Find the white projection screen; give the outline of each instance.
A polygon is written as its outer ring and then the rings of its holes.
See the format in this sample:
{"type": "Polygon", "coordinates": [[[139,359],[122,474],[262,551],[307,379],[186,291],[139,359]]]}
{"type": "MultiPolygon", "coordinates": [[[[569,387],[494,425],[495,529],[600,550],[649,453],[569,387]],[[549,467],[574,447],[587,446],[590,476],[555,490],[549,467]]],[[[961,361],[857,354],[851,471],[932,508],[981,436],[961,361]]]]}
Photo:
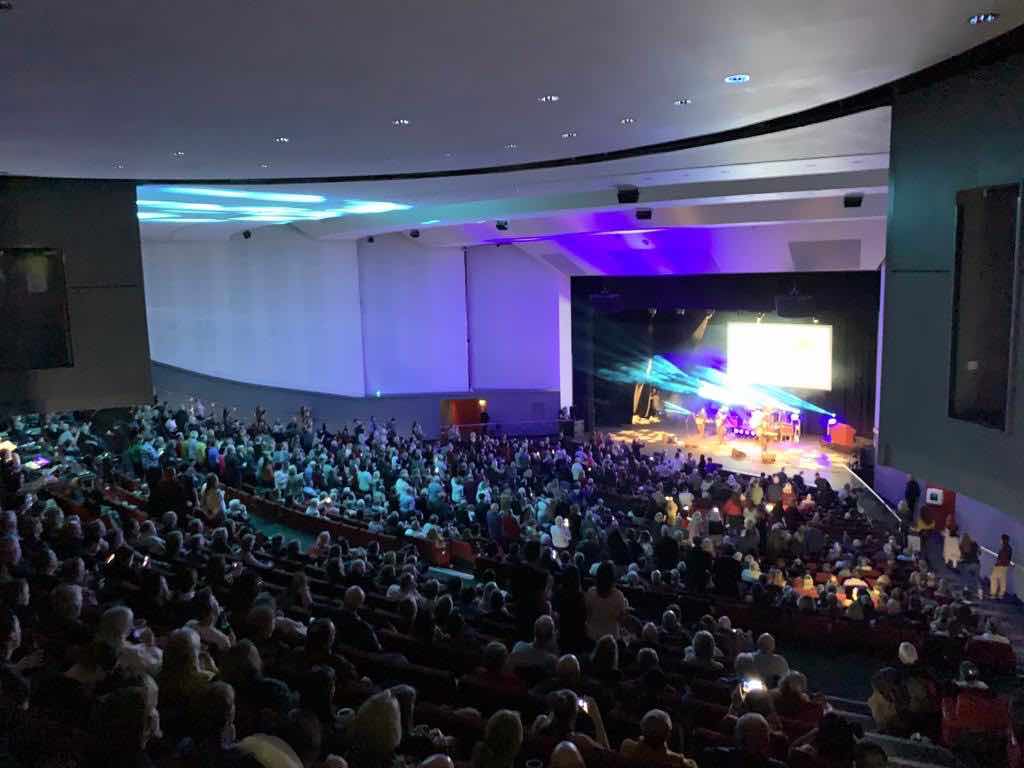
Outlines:
{"type": "Polygon", "coordinates": [[[831,325],[804,323],[763,323],[731,322],[727,325],[727,374],[748,382],[787,389],[832,390],[832,329],[831,325]]]}

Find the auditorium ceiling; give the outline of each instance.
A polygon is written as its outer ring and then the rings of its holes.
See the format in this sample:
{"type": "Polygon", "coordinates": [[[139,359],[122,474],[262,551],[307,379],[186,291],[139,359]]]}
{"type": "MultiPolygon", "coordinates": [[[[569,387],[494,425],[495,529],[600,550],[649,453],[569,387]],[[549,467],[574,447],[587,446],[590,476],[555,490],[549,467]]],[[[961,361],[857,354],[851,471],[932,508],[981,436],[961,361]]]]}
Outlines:
{"type": "MultiPolygon", "coordinates": [[[[13,0],[0,10],[0,115],[0,170],[11,174],[163,180],[312,178],[484,169],[605,153],[735,129],[848,97],[944,60],[1024,22],[1024,5],[1014,0],[992,0],[980,8],[963,0],[770,0],[520,0],[377,0],[366,2],[311,0],[178,0],[169,4],[127,1],[13,0]],[[992,23],[968,23],[980,10],[999,14],[992,23]]],[[[504,198],[524,184],[591,184],[600,173],[580,165],[541,173],[528,183],[518,174],[411,183],[397,194],[360,194],[358,198],[414,204],[432,195],[461,199],[504,198]]],[[[803,158],[884,152],[887,126],[867,121],[844,148],[834,146],[845,134],[821,134],[798,149],[803,158]]],[[[678,153],[637,158],[609,166],[604,175],[649,175],[686,167],[678,153]]],[[[787,158],[781,153],[735,154],[728,143],[691,156],[694,166],[723,166],[787,158]]]]}

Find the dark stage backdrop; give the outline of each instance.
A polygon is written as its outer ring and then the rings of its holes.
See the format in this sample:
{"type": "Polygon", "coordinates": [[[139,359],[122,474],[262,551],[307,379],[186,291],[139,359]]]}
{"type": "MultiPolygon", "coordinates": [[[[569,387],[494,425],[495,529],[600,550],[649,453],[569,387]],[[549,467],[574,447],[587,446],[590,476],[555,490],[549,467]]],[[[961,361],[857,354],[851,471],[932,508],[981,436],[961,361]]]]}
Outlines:
{"type": "MultiPolygon", "coordinates": [[[[880,275],[876,272],[832,272],[753,275],[727,275],[617,278],[579,277],[572,278],[574,390],[577,410],[587,422],[587,428],[627,424],[632,417],[633,385],[607,381],[593,373],[633,356],[639,366],[654,354],[685,356],[690,353],[709,355],[717,348],[724,364],[726,321],[753,320],[758,312],[773,318],[776,296],[790,293],[795,284],[801,294],[816,297],[815,318],[833,327],[833,382],[832,391],[793,391],[797,395],[835,413],[864,436],[872,436],[874,424],[880,275]],[[693,336],[709,309],[716,310],[704,333],[705,343],[695,345],[693,336]]],[[[816,431],[821,420],[812,415],[804,418],[805,432],[816,431]]],[[[779,365],[796,365],[800,363],[781,349],[779,365]]]]}

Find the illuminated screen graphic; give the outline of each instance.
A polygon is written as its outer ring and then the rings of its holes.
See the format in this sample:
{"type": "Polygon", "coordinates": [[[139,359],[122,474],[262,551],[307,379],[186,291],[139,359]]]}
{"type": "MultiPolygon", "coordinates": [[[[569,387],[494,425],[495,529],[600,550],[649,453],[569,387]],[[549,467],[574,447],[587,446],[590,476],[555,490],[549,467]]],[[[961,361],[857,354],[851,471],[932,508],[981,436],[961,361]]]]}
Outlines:
{"type": "Polygon", "coordinates": [[[764,323],[730,322],[727,327],[727,371],[729,376],[738,380],[781,388],[830,391],[832,387],[832,326],[808,323],[764,323]]]}

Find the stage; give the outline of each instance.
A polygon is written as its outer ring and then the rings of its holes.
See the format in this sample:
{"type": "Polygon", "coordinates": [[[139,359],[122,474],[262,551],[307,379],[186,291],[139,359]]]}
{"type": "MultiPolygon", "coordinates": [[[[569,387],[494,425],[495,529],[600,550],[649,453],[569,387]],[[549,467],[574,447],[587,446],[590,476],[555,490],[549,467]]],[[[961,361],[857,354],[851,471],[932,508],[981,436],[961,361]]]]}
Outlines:
{"type": "Polygon", "coordinates": [[[823,446],[817,436],[803,436],[799,442],[786,441],[770,443],[767,452],[775,455],[774,463],[763,463],[761,446],[754,439],[728,439],[722,444],[714,434],[700,439],[692,426],[688,430],[680,425],[661,423],[656,424],[603,428],[598,430],[615,440],[629,442],[637,440],[644,444],[644,453],[664,451],[671,456],[678,449],[684,454],[693,453],[695,458],[701,454],[730,471],[751,475],[768,474],[783,469],[791,475],[801,471],[809,484],[816,472],[829,481],[835,489],[851,481],[850,466],[856,456],[823,446]],[[745,455],[734,457],[734,451],[745,455]]]}

